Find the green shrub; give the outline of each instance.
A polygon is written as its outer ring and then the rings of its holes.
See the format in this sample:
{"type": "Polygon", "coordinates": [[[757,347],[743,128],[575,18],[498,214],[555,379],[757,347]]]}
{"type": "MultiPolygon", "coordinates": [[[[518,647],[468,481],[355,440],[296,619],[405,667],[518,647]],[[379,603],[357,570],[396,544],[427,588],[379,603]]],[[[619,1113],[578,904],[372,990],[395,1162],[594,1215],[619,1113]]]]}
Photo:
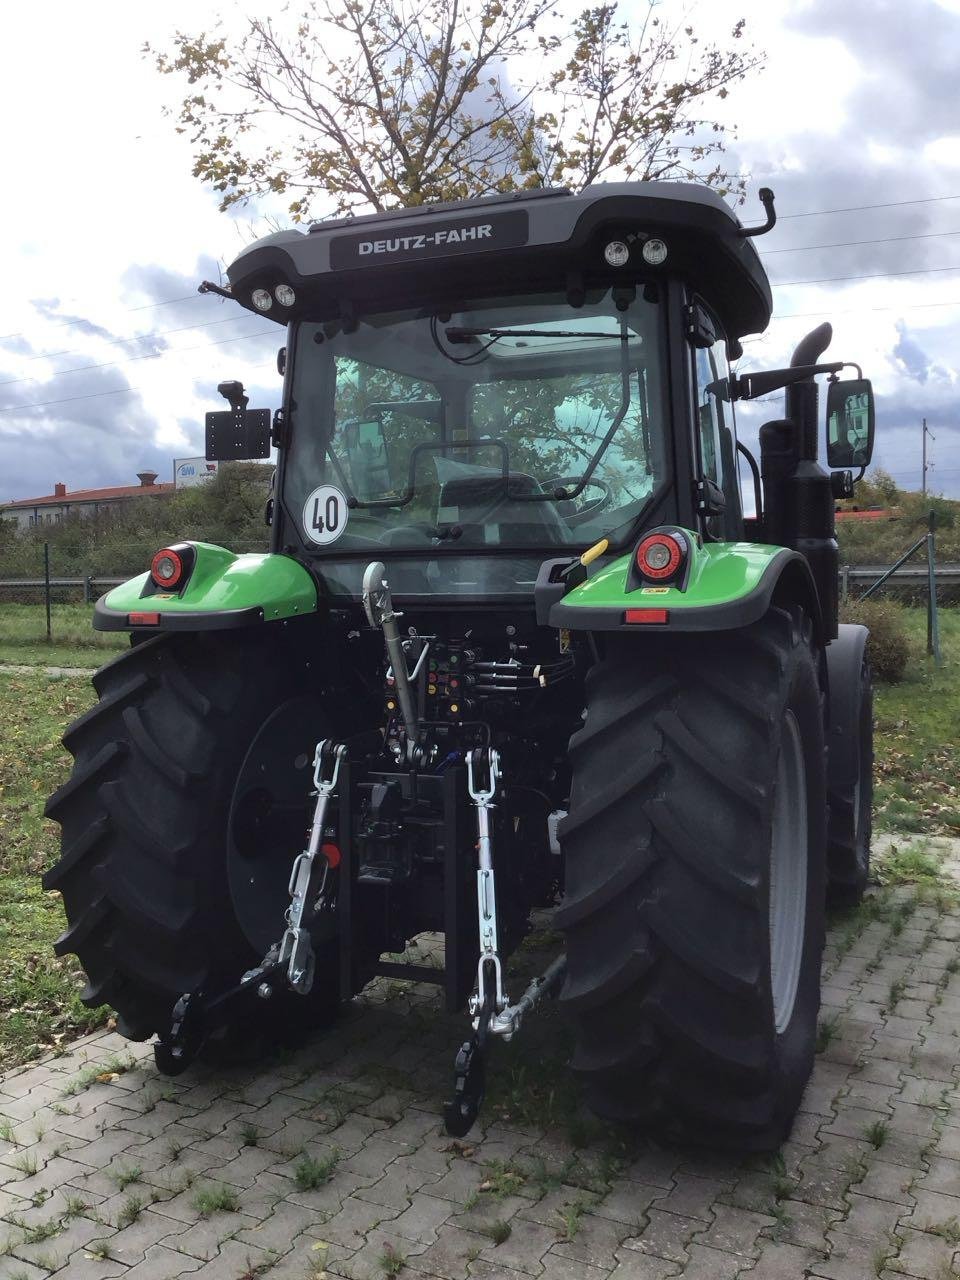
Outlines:
{"type": "Polygon", "coordinates": [[[887,683],[899,683],[903,678],[913,653],[902,607],[892,600],[870,600],[848,603],[841,608],[841,621],[865,625],[870,633],[867,645],[867,653],[875,679],[887,683]]]}

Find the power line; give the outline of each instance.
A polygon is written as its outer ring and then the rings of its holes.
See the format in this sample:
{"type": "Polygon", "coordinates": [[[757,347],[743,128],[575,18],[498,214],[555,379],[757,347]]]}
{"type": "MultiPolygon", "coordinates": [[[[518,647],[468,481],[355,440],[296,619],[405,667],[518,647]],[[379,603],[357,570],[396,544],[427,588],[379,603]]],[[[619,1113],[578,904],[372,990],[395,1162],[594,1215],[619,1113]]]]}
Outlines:
{"type": "MultiPolygon", "coordinates": [[[[938,453],[942,454],[960,447],[960,442],[954,442],[945,437],[938,450],[938,453]]],[[[890,459],[896,466],[901,462],[912,464],[915,458],[914,454],[911,453],[906,455],[899,453],[897,459],[890,459]]],[[[905,430],[910,429],[911,424],[904,424],[897,428],[893,429],[905,430]]],[[[930,463],[932,467],[936,463],[930,463]]],[[[884,453],[888,452],[885,448],[884,453]]]]}
{"type": "MultiPolygon", "coordinates": [[[[143,354],[116,361],[93,364],[53,373],[43,380],[27,377],[6,380],[0,383],[0,387],[28,381],[32,382],[47,381],[74,373],[121,366],[130,363],[148,359],[156,359],[177,354],[204,349],[212,345],[221,345],[231,342],[276,332],[272,330],[259,330],[251,333],[234,336],[191,346],[143,354]]],[[[168,332],[178,332],[176,329],[168,332]]]]}
{"type": "MultiPolygon", "coordinates": [[[[904,311],[945,307],[960,307],[960,299],[934,303],[885,306],[859,307],[840,309],[831,309],[831,315],[858,314],[870,312],[904,311]]],[[[802,313],[787,313],[772,316],[772,320],[781,320],[789,318],[806,318],[822,316],[823,310],[802,313]]]]}
{"type": "Polygon", "coordinates": [[[787,214],[778,214],[778,221],[784,221],[790,219],[817,216],[824,216],[829,214],[869,210],[949,201],[960,199],[960,195],[922,198],[908,200],[855,206],[841,207],[832,209],[809,211],[787,214]]]}
{"type": "MultiPolygon", "coordinates": [[[[122,314],[129,314],[145,310],[149,310],[180,302],[194,301],[208,297],[197,292],[190,295],[186,295],[126,309],[122,314]]],[[[80,317],[72,320],[59,322],[50,326],[54,328],[67,327],[91,322],[84,317],[80,317]]],[[[25,335],[27,331],[20,331],[0,336],[0,341],[25,335]]]]}
{"type": "MultiPolygon", "coordinates": [[[[891,471],[887,473],[896,480],[916,480],[916,468],[912,471],[891,471]]],[[[936,470],[937,475],[946,476],[960,475],[960,467],[936,467],[931,470],[936,470]]],[[[886,471],[887,467],[881,467],[881,471],[886,471]]],[[[926,495],[931,498],[931,493],[926,495]]]]}
{"type": "MultiPolygon", "coordinates": [[[[98,335],[89,335],[108,345],[120,345],[139,342],[176,333],[189,331],[231,323],[246,318],[246,311],[244,316],[236,315],[222,319],[164,330],[154,330],[124,338],[100,339],[98,335]]],[[[82,355],[87,353],[73,349],[68,349],[55,352],[40,353],[26,358],[27,362],[31,362],[43,359],[52,359],[72,355],[82,355]]]]}
{"type": "MultiPolygon", "coordinates": [[[[40,408],[67,404],[82,400],[120,394],[129,394],[145,388],[127,387],[50,401],[0,407],[0,413],[13,413],[40,408]]],[[[270,363],[257,366],[253,366],[255,370],[269,367],[273,367],[270,363]]],[[[226,338],[225,342],[235,340],[226,338]]],[[[207,345],[219,345],[219,343],[212,343],[207,345]]],[[[258,335],[252,334],[245,336],[250,337],[258,335]]]]}
{"type": "MultiPolygon", "coordinates": [[[[852,212],[950,201],[960,199],[960,195],[920,198],[911,200],[880,203],[856,206],[847,206],[830,209],[807,211],[778,215],[778,222],[794,219],[815,216],[824,216],[835,213],[852,212]]],[[[183,302],[196,301],[208,295],[193,293],[125,309],[123,314],[130,314],[183,302]]],[[[72,326],[90,322],[82,317],[71,320],[59,322],[50,326],[55,328],[72,326]]],[[[0,335],[0,341],[25,335],[25,330],[0,335]]],[[[850,242],[850,244],[869,243],[882,243],[884,240],[850,242]]],[[[833,247],[847,247],[846,245],[809,246],[804,248],[833,247]]],[[[793,250],[767,250],[766,253],[787,252],[793,250]]],[[[923,237],[894,237],[889,239],[910,239],[923,237]]],[[[932,234],[960,234],[955,232],[932,234]]]]}
{"type": "Polygon", "coordinates": [[[788,248],[765,250],[760,253],[762,257],[778,254],[811,251],[815,250],[909,241],[960,235],[960,231],[953,230],[935,233],[919,233],[911,235],[859,240],[847,242],[838,242],[788,248]]]}
{"type": "Polygon", "coordinates": [[[831,282],[854,281],[879,278],[891,278],[916,275],[960,271],[960,266],[948,267],[912,270],[893,272],[884,272],[846,276],[835,276],[793,281],[771,281],[771,284],[781,287],[796,285],[815,284],[831,282]]]}
{"type": "Polygon", "coordinates": [[[6,413],[62,405],[88,399],[121,394],[131,394],[141,389],[133,387],[127,387],[81,396],[76,396],[64,399],[28,404],[20,406],[12,406],[0,407],[0,413],[6,413]]]}
{"type": "MultiPolygon", "coordinates": [[[[138,360],[158,357],[165,354],[175,354],[181,350],[197,350],[206,345],[216,345],[236,339],[228,338],[193,347],[168,349],[163,351],[146,353],[123,360],[93,364],[54,372],[41,379],[26,376],[2,381],[0,387],[28,381],[48,381],[55,378],[78,372],[102,368],[113,367],[138,360]]],[[[244,319],[245,317],[236,316],[223,320],[215,321],[163,331],[158,331],[126,339],[113,340],[108,345],[141,341],[174,333],[191,331],[244,319]]],[[[63,355],[83,355],[78,351],[67,351],[45,356],[30,357],[31,361],[63,355]]],[[[236,335],[241,338],[255,335],[236,335]]],[[[270,331],[263,330],[256,333],[265,333],[270,331]]]]}
{"type": "MultiPolygon", "coordinates": [[[[918,233],[911,235],[764,250],[761,256],[865,245],[899,242],[959,235],[960,230],[935,233],[918,233]]],[[[921,199],[779,215],[778,221],[796,218],[936,202],[960,199],[960,195],[921,199]]],[[[127,338],[106,340],[108,345],[118,345],[168,333],[176,333],[228,322],[242,317],[237,316],[222,320],[214,321],[163,331],[156,331],[127,338]]],[[[771,282],[786,285],[796,285],[900,276],[926,273],[922,271],[901,272],[841,277],[827,277],[804,281],[771,282]]],[[[130,314],[183,302],[196,301],[208,296],[194,293],[126,309],[123,314],[130,314]]],[[[52,328],[70,327],[85,323],[92,324],[85,316],[52,324],[52,328]]],[[[73,353],[72,350],[31,356],[30,360],[55,358],[73,353]]],[[[17,331],[0,336],[0,341],[26,336],[29,331],[17,331]]],[[[960,268],[932,268],[931,272],[956,270],[960,268]]],[[[863,310],[883,310],[896,308],[863,308],[863,310]]]]}

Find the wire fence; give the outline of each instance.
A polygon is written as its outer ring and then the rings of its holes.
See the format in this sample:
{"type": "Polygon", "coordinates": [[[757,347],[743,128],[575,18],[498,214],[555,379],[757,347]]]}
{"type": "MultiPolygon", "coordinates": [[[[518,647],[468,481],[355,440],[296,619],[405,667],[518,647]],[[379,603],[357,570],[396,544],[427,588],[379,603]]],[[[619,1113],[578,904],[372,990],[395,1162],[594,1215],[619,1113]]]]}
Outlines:
{"type": "MultiPolygon", "coordinates": [[[[152,558],[164,542],[149,532],[139,539],[99,537],[95,543],[74,547],[50,541],[21,542],[0,552],[0,587],[4,599],[16,599],[22,589],[24,600],[34,599],[30,592],[45,591],[47,581],[54,600],[91,601],[109,587],[149,569],[152,558]]],[[[193,541],[211,542],[237,552],[264,552],[268,550],[267,530],[261,539],[236,540],[225,536],[219,530],[201,531],[183,535],[193,541]]]]}
{"type": "MultiPolygon", "coordinates": [[[[19,540],[13,547],[0,548],[0,643],[9,628],[2,624],[6,612],[8,625],[14,611],[6,606],[25,605],[43,608],[39,622],[48,640],[57,641],[57,630],[74,638],[79,624],[88,625],[77,610],[87,607],[112,587],[147,571],[160,544],[152,531],[147,531],[142,538],[131,538],[126,530],[123,537],[100,536],[93,542],[78,546],[39,539],[19,540]]],[[[841,569],[841,596],[844,602],[881,592],[904,603],[921,604],[928,608],[931,652],[935,644],[937,606],[960,603],[960,564],[937,564],[935,527],[932,514],[928,529],[891,567],[880,565],[844,565],[841,569]],[[924,551],[922,564],[910,559],[924,551]]],[[[189,531],[190,540],[211,542],[239,553],[268,551],[268,530],[262,538],[239,540],[223,535],[223,530],[207,528],[189,531]]],[[[35,616],[30,623],[32,635],[39,621],[35,616]]]]}
{"type": "MultiPolygon", "coordinates": [[[[82,648],[116,647],[116,640],[93,631],[90,615],[93,603],[112,587],[149,570],[152,559],[161,544],[152,533],[141,539],[119,538],[99,538],[94,545],[74,549],[49,541],[21,542],[5,555],[0,551],[0,648],[43,643],[82,648]]],[[[216,531],[199,531],[192,540],[214,542],[236,552],[267,552],[268,539],[234,540],[217,536],[216,531]]]]}
{"type": "Polygon", "coordinates": [[[940,665],[941,657],[938,613],[936,547],[936,514],[932,509],[929,513],[927,531],[888,569],[860,596],[860,600],[866,600],[875,593],[903,567],[915,555],[922,550],[926,560],[927,594],[927,650],[934,658],[936,665],[940,665]]]}

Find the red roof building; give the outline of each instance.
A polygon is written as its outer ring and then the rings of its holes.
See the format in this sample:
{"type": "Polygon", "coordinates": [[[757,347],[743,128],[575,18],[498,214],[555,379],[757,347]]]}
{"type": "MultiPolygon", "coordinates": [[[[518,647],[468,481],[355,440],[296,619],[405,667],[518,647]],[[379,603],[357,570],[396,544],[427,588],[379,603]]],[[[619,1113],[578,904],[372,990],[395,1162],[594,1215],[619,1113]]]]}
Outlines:
{"type": "Polygon", "coordinates": [[[14,520],[19,528],[60,523],[71,514],[93,515],[128,500],[155,496],[160,497],[172,494],[176,488],[173,483],[156,483],[157,473],[151,471],[137,472],[139,485],[68,491],[64,483],[56,483],[52,494],[39,497],[18,500],[0,505],[0,519],[14,520]]]}

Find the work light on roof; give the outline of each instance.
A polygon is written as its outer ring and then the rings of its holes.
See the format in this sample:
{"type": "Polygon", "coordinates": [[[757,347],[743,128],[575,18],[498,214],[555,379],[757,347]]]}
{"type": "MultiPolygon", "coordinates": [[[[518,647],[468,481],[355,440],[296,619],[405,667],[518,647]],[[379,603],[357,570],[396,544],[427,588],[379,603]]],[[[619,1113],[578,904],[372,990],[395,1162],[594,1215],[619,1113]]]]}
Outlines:
{"type": "Polygon", "coordinates": [[[279,304],[284,307],[292,307],[296,301],[296,294],[293,288],[289,285],[285,283],[281,283],[274,288],[274,296],[279,304]]]}
{"type": "Polygon", "coordinates": [[[664,241],[658,238],[651,238],[644,242],[641,252],[644,261],[650,265],[657,266],[662,264],[667,258],[668,250],[664,241]]]}
{"type": "Polygon", "coordinates": [[[262,312],[268,312],[273,304],[273,298],[271,294],[267,289],[261,288],[256,288],[251,295],[251,300],[255,308],[262,312]]]}
{"type": "Polygon", "coordinates": [[[604,258],[608,265],[618,268],[626,265],[629,260],[630,253],[628,245],[624,242],[619,240],[614,240],[607,243],[604,249],[604,258]]]}

